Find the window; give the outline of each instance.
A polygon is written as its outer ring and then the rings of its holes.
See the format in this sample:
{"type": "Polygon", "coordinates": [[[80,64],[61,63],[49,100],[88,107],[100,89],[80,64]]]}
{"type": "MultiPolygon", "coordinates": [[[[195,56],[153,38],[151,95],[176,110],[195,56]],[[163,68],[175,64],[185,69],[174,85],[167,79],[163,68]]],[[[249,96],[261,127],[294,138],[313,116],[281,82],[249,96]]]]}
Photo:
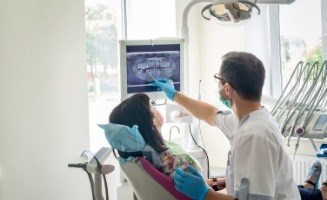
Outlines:
{"type": "MultiPolygon", "coordinates": [[[[87,49],[87,60],[88,82],[88,89],[89,95],[97,97],[100,95],[118,93],[118,75],[117,71],[119,70],[118,65],[118,42],[120,26],[119,21],[120,11],[118,7],[114,6],[113,1],[99,1],[86,0],[86,19],[87,49]]],[[[117,0],[116,5],[120,3],[117,0]]]]}
{"type": "Polygon", "coordinates": [[[104,123],[108,122],[108,115],[114,106],[119,103],[119,61],[118,48],[119,38],[121,38],[121,8],[119,0],[85,0],[85,12],[86,34],[87,56],[88,89],[89,99],[89,123],[90,131],[91,151],[97,151],[101,146],[108,146],[103,133],[97,126],[98,123],[104,123]]]}
{"type": "Polygon", "coordinates": [[[323,58],[325,44],[323,38],[325,37],[322,31],[327,31],[322,25],[327,26],[323,22],[325,16],[322,16],[321,10],[327,10],[322,8],[324,5],[322,0],[296,0],[293,4],[285,6],[280,6],[279,12],[280,34],[280,44],[282,72],[282,79],[283,87],[285,87],[297,63],[300,61],[308,62],[313,61],[318,61],[322,62],[323,58]]]}
{"type": "Polygon", "coordinates": [[[154,39],[160,37],[176,37],[176,17],[175,0],[164,0],[166,1],[158,0],[127,0],[127,39],[154,39]]]}
{"type": "Polygon", "coordinates": [[[87,57],[88,88],[89,100],[89,123],[90,131],[91,151],[96,152],[100,147],[108,145],[102,130],[96,126],[99,123],[107,123],[110,112],[120,101],[119,75],[120,71],[119,62],[119,39],[152,39],[160,37],[176,37],[175,0],[169,0],[164,1],[158,0],[126,0],[126,10],[119,0],[85,0],[85,10],[87,57]],[[126,22],[123,21],[121,16],[126,16],[126,22]],[[125,28],[125,32],[123,32],[123,24],[125,28]],[[127,38],[122,37],[127,35],[127,38]]]}

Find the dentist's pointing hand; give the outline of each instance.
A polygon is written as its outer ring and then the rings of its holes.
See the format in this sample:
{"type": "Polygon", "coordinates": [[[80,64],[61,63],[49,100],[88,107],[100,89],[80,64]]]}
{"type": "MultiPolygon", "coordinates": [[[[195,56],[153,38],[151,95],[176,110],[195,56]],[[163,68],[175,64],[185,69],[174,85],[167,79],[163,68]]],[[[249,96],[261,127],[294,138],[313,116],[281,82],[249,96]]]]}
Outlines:
{"type": "Polygon", "coordinates": [[[172,80],[163,78],[161,79],[157,79],[153,81],[155,82],[151,84],[154,86],[157,86],[161,88],[166,94],[169,99],[173,101],[175,96],[177,92],[174,87],[173,82],[172,80]]]}

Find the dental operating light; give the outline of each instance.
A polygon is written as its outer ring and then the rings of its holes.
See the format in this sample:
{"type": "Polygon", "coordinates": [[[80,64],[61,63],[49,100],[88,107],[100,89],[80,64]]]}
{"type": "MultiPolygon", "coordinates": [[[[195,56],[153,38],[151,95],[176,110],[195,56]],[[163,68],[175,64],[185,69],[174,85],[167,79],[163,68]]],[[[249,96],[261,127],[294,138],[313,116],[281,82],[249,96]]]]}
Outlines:
{"type": "Polygon", "coordinates": [[[192,7],[200,3],[210,3],[202,9],[202,15],[205,19],[209,20],[213,19],[220,24],[228,26],[229,25],[238,25],[243,24],[251,18],[253,7],[257,12],[257,14],[260,14],[260,8],[255,4],[268,4],[277,5],[290,4],[296,1],[294,0],[193,0],[188,3],[184,9],[183,13],[181,31],[181,35],[186,41],[186,43],[189,43],[189,38],[188,17],[189,13],[192,7]]]}
{"type": "Polygon", "coordinates": [[[260,4],[290,4],[296,1],[294,0],[257,0],[257,3],[260,4]]]}
{"type": "Polygon", "coordinates": [[[251,18],[253,8],[256,10],[258,15],[260,14],[260,8],[255,4],[289,4],[294,2],[296,0],[256,0],[252,1],[248,0],[217,0],[206,6],[202,9],[202,17],[207,20],[213,20],[221,24],[226,26],[243,24],[251,18]]]}
{"type": "Polygon", "coordinates": [[[256,4],[249,1],[237,0],[220,0],[206,6],[202,9],[202,13],[201,13],[204,19],[209,20],[213,20],[223,25],[234,25],[239,22],[243,21],[243,23],[249,20],[251,17],[252,11],[254,7],[257,11],[258,16],[260,14],[260,10],[258,6],[256,4]]]}

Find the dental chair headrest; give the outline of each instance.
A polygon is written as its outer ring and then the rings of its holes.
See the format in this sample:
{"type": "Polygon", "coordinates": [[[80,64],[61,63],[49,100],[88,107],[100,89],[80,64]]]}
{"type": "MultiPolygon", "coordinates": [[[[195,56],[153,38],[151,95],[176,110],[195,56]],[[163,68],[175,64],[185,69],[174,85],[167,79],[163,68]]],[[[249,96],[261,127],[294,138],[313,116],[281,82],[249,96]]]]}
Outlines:
{"type": "Polygon", "coordinates": [[[112,148],[122,152],[134,152],[141,151],[145,146],[145,142],[138,129],[138,125],[135,125],[131,128],[127,126],[118,124],[110,123],[106,124],[98,124],[98,126],[104,130],[107,141],[108,141],[112,148]]]}
{"type": "Polygon", "coordinates": [[[131,129],[129,126],[118,124],[110,123],[108,124],[98,124],[98,126],[104,130],[106,138],[110,145],[113,150],[118,150],[119,157],[118,159],[121,165],[125,165],[124,164],[126,160],[132,160],[138,157],[145,157],[156,167],[160,168],[162,164],[157,152],[150,146],[145,143],[145,141],[139,131],[137,125],[134,125],[131,129]]]}

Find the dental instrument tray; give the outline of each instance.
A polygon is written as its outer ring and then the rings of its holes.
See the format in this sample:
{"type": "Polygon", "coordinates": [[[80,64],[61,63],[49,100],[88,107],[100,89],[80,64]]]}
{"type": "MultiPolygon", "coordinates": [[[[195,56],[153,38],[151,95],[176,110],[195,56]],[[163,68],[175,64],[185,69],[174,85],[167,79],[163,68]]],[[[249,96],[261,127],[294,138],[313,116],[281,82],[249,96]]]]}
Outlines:
{"type": "Polygon", "coordinates": [[[317,155],[317,157],[327,157],[327,144],[322,144],[318,150],[317,155]]]}

